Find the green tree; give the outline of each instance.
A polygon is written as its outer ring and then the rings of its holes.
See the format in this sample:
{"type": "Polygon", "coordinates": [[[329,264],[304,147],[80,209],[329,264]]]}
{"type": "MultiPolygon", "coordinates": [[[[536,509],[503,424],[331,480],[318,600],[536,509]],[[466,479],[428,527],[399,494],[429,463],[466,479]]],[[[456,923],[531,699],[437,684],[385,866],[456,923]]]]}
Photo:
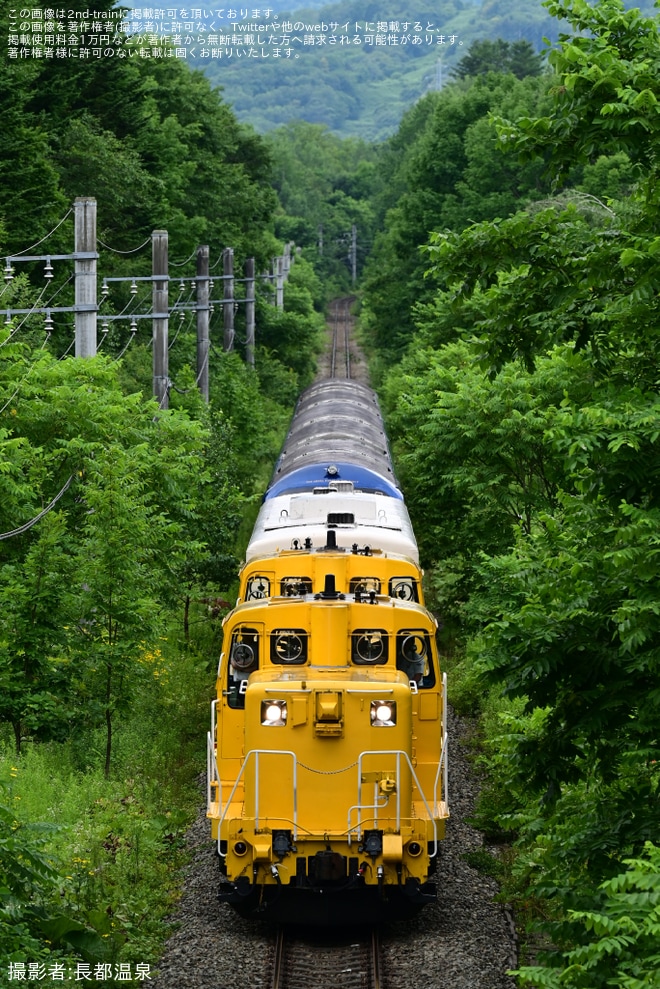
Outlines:
{"type": "Polygon", "coordinates": [[[70,718],[68,679],[62,665],[67,639],[67,590],[72,573],[71,558],[66,546],[66,524],[61,515],[53,514],[41,522],[38,537],[32,541],[23,559],[4,564],[0,592],[2,618],[0,624],[0,720],[11,723],[14,734],[16,754],[20,754],[25,737],[58,737],[70,718]]]}
{"type": "Polygon", "coordinates": [[[515,972],[522,984],[547,989],[604,989],[613,985],[625,989],[656,989],[660,984],[660,953],[658,949],[658,910],[660,902],[660,851],[649,841],[641,857],[624,860],[627,870],[601,884],[602,897],[598,907],[587,911],[571,911],[571,918],[581,926],[589,942],[564,953],[562,967],[550,969],[539,966],[526,966],[515,972]]]}
{"type": "Polygon", "coordinates": [[[608,0],[594,8],[578,1],[547,6],[572,21],[576,37],[565,36],[550,60],[557,72],[543,112],[498,124],[500,144],[583,188],[560,189],[508,217],[485,220],[460,232],[438,231],[427,252],[436,297],[416,309],[417,334],[403,363],[387,377],[392,419],[416,486],[410,506],[431,521],[439,552],[450,550],[430,582],[472,635],[468,655],[481,679],[514,700],[496,747],[497,822],[520,834],[518,868],[538,895],[551,900],[546,935],[567,954],[548,956],[548,971],[528,975],[538,985],[640,985],[657,962],[649,938],[612,924],[613,942],[596,919],[585,928],[579,918],[609,916],[598,887],[658,833],[658,663],[660,640],[657,552],[660,537],[658,492],[660,420],[657,343],[658,312],[656,110],[657,23],[608,0]],[[623,959],[619,982],[605,970],[618,942],[623,959]]]}
{"type": "MultiPolygon", "coordinates": [[[[17,515],[4,517],[10,537],[0,542],[3,564],[0,582],[0,667],[3,690],[0,717],[13,723],[18,748],[23,737],[50,737],[103,724],[106,732],[105,772],[109,772],[114,713],[129,706],[143,671],[139,659],[145,647],[158,633],[172,603],[186,596],[180,584],[188,569],[197,567],[206,553],[195,527],[199,505],[210,479],[202,461],[206,430],[180,411],[157,412],[154,402],[136,395],[124,396],[117,385],[117,367],[105,359],[56,361],[45,352],[30,353],[12,344],[2,350],[4,369],[4,448],[13,456],[1,476],[17,515]],[[39,508],[60,489],[57,511],[40,518],[39,508]],[[36,524],[20,527],[29,511],[36,524]],[[11,481],[16,474],[21,482],[17,489],[11,481]]],[[[215,553],[227,552],[230,536],[226,529],[219,530],[215,553]]]]}
{"type": "Polygon", "coordinates": [[[459,62],[451,74],[459,79],[494,72],[510,72],[521,80],[526,76],[539,76],[542,70],[542,56],[536,52],[530,42],[523,40],[512,42],[500,38],[492,40],[485,39],[473,42],[467,54],[459,62]]]}
{"type": "Polygon", "coordinates": [[[607,149],[609,154],[625,150],[631,160],[655,176],[658,167],[654,150],[660,125],[657,110],[660,83],[657,71],[658,18],[645,16],[637,9],[625,10],[622,0],[601,0],[594,7],[585,0],[548,1],[544,4],[553,16],[566,18],[576,33],[560,35],[560,45],[547,56],[557,80],[552,113],[536,117],[524,117],[514,123],[501,122],[501,139],[524,156],[550,152],[554,173],[561,177],[577,162],[592,162],[607,149]]]}
{"type": "Polygon", "coordinates": [[[530,78],[518,82],[501,75],[485,76],[455,84],[425,98],[428,107],[411,111],[411,121],[420,124],[419,134],[404,120],[401,131],[410,137],[408,149],[388,157],[395,170],[394,185],[403,189],[400,196],[386,214],[383,231],[377,236],[364,279],[363,323],[374,344],[391,357],[399,358],[410,341],[414,326],[412,315],[415,306],[432,298],[436,289],[425,273],[427,262],[420,249],[427,244],[431,230],[449,228],[460,230],[469,222],[510,215],[528,198],[538,196],[540,164],[522,166],[498,152],[496,132],[488,123],[488,114],[507,105],[513,113],[529,112],[544,99],[545,80],[530,78]]]}

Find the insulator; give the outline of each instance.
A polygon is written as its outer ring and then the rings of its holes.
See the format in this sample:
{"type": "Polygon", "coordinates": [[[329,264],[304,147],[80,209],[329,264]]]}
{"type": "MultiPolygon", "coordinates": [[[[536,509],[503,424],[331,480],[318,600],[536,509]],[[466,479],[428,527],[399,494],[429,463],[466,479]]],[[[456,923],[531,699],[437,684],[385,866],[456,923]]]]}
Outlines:
{"type": "Polygon", "coordinates": [[[179,294],[182,295],[185,289],[185,280],[181,279],[179,287],[179,294]]]}
{"type": "Polygon", "coordinates": [[[110,290],[106,280],[104,279],[103,281],[101,293],[102,297],[105,298],[109,295],[110,290]]]}
{"type": "Polygon", "coordinates": [[[49,311],[47,312],[45,318],[44,324],[45,328],[48,333],[52,332],[53,326],[53,321],[49,311]]]}
{"type": "Polygon", "coordinates": [[[14,270],[10,262],[9,258],[6,258],[6,262],[4,272],[5,281],[8,283],[13,280],[14,274],[14,270]]]}
{"type": "Polygon", "coordinates": [[[54,277],[53,272],[53,268],[51,263],[50,258],[47,258],[45,267],[44,272],[44,278],[48,280],[52,279],[54,277]]]}
{"type": "Polygon", "coordinates": [[[138,289],[137,284],[135,280],[133,280],[130,287],[130,291],[132,295],[136,295],[138,291],[138,289]]]}
{"type": "Polygon", "coordinates": [[[109,328],[109,324],[107,321],[103,321],[102,324],[102,333],[104,336],[108,334],[109,328]]]}
{"type": "Polygon", "coordinates": [[[136,333],[137,329],[137,323],[135,319],[132,319],[130,325],[130,332],[132,333],[136,333]]]}

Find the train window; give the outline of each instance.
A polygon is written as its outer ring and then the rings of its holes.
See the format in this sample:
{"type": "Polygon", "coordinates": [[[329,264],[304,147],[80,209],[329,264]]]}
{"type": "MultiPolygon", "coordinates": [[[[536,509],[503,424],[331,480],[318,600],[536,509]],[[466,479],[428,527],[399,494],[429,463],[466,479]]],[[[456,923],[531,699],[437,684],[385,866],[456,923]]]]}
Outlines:
{"type": "Polygon", "coordinates": [[[230,707],[240,709],[245,708],[245,691],[249,675],[259,667],[259,642],[260,638],[258,630],[252,627],[240,626],[232,634],[228,666],[228,703],[230,707]]]}
{"type": "Polygon", "coordinates": [[[351,656],[352,662],[358,665],[385,665],[388,660],[388,635],[384,629],[357,629],[352,633],[351,642],[351,656]]]}
{"type": "Polygon", "coordinates": [[[299,576],[289,576],[282,578],[280,584],[280,595],[287,597],[304,596],[305,594],[312,593],[312,582],[310,578],[299,576]]]}
{"type": "Polygon", "coordinates": [[[356,595],[356,598],[367,596],[371,593],[380,594],[381,586],[380,578],[372,577],[356,577],[350,579],[349,588],[349,593],[356,595]]]}
{"type": "Polygon", "coordinates": [[[288,665],[301,665],[307,662],[308,654],[308,635],[305,629],[295,628],[297,629],[274,629],[270,636],[270,658],[272,663],[288,665]]]}
{"type": "Polygon", "coordinates": [[[389,582],[389,596],[403,600],[418,602],[419,600],[417,581],[410,577],[392,577],[389,582]]]}
{"type": "Polygon", "coordinates": [[[246,591],[245,600],[253,600],[263,599],[270,596],[270,580],[266,577],[262,575],[254,575],[248,579],[246,586],[246,591]]]}
{"type": "Polygon", "coordinates": [[[404,629],[397,633],[396,640],[396,665],[398,669],[404,672],[410,681],[414,681],[420,689],[427,689],[435,685],[435,673],[431,647],[431,640],[428,631],[417,629],[404,629]]]}

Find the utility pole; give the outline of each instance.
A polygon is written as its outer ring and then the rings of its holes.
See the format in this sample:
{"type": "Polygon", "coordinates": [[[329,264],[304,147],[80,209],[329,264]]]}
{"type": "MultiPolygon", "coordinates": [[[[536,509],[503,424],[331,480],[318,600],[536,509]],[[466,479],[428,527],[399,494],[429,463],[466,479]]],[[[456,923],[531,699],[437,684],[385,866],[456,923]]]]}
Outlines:
{"type": "Polygon", "coordinates": [[[152,278],[153,342],[153,393],[161,409],[167,409],[169,404],[168,334],[168,231],[156,230],[152,234],[152,278]]]}
{"type": "Polygon", "coordinates": [[[351,233],[351,260],[352,280],[352,284],[355,285],[357,278],[357,227],[353,223],[351,233]]]}
{"type": "Polygon", "coordinates": [[[280,256],[275,258],[276,276],[276,305],[277,309],[282,310],[284,306],[284,258],[280,256]]]}
{"type": "Polygon", "coordinates": [[[246,310],[246,362],[254,368],[255,360],[254,348],[255,342],[255,258],[247,258],[245,265],[246,287],[246,296],[245,300],[246,310]]]}
{"type": "Polygon", "coordinates": [[[224,352],[234,351],[234,280],[233,261],[234,255],[233,248],[225,248],[223,255],[223,272],[224,276],[223,309],[224,339],[224,352]]]}
{"type": "Polygon", "coordinates": [[[439,58],[436,63],[435,86],[435,91],[440,91],[443,87],[443,68],[442,59],[439,58]]]}
{"type": "MultiPolygon", "coordinates": [[[[74,202],[74,252],[95,255],[97,250],[96,235],[96,200],[88,197],[77,197],[74,202]]],[[[75,260],[75,306],[96,307],[97,301],[97,261],[95,257],[75,260]]],[[[87,308],[86,311],[75,311],[75,358],[95,356],[97,347],[97,310],[87,308]]]]}
{"type": "Polygon", "coordinates": [[[197,270],[196,291],[197,317],[197,381],[200,392],[205,402],[209,401],[209,314],[209,245],[199,246],[197,253],[197,270]]]}

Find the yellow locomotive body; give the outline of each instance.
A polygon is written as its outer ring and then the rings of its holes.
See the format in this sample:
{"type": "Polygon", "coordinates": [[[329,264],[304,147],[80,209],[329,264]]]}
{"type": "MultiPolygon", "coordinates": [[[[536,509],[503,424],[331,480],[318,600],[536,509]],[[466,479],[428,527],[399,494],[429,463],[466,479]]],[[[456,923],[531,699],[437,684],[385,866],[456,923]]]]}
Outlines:
{"type": "MultiPolygon", "coordinates": [[[[366,547],[350,541],[356,534],[354,512],[335,512],[337,491],[331,470],[323,502],[329,509],[325,544],[319,546],[317,520],[313,521],[314,541],[302,530],[266,558],[250,554],[242,572],[238,604],[224,621],[224,640],[208,742],[208,814],[225,876],[220,895],[246,914],[258,910],[285,919],[339,922],[408,915],[436,896],[432,876],[447,816],[446,697],[435,641],[436,621],[423,604],[415,546],[406,559],[395,537],[395,552],[389,552],[387,529],[378,547],[379,532],[372,528],[366,547]]],[[[258,524],[254,540],[259,543],[266,527],[258,524]]],[[[340,493],[344,503],[351,493],[347,487],[340,493]]]]}

